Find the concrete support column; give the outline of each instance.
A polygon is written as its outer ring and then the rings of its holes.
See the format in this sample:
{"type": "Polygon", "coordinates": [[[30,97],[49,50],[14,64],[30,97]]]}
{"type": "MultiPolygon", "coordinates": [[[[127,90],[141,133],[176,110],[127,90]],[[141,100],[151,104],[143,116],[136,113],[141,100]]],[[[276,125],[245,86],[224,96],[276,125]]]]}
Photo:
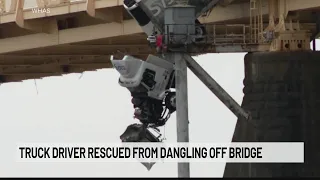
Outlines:
{"type": "Polygon", "coordinates": [[[320,89],[320,52],[305,51],[307,52],[279,52],[257,53],[248,53],[245,57],[245,61],[244,98],[241,106],[252,113],[252,119],[255,123],[255,128],[250,124],[240,120],[237,123],[233,138],[233,142],[292,142],[303,141],[305,144],[305,164],[235,164],[227,163],[225,170],[224,177],[316,177],[320,176],[319,166],[320,158],[320,89]]]}

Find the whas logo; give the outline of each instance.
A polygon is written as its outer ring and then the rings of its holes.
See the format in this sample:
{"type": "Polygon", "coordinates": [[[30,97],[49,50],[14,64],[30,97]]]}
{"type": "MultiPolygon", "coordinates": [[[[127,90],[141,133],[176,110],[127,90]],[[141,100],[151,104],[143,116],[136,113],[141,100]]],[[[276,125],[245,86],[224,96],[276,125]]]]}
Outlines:
{"type": "Polygon", "coordinates": [[[35,13],[50,13],[50,8],[32,8],[32,12],[35,13]]]}

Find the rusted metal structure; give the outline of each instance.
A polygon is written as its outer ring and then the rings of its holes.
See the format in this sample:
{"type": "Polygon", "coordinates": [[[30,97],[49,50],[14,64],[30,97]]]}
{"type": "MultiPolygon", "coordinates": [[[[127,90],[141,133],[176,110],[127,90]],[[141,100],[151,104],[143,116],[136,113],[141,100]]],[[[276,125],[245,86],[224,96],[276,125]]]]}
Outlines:
{"type": "MultiPolygon", "coordinates": [[[[198,48],[190,53],[194,55],[210,53],[233,52],[250,52],[246,55],[245,62],[244,96],[242,107],[251,113],[254,127],[243,121],[239,121],[232,141],[305,141],[306,164],[227,164],[225,176],[237,177],[286,176],[318,176],[318,165],[319,159],[316,155],[320,146],[318,139],[317,128],[320,117],[317,111],[320,100],[318,82],[320,64],[317,62],[320,57],[319,52],[312,52],[315,48],[315,42],[310,49],[310,42],[318,37],[320,29],[320,0],[222,0],[198,19],[205,27],[207,34],[203,41],[198,44],[198,48]]],[[[0,0],[0,83],[18,82],[23,80],[40,78],[72,73],[78,73],[105,68],[111,68],[110,56],[127,54],[144,59],[150,54],[156,53],[149,45],[145,34],[137,23],[127,12],[123,7],[123,0],[86,0],[71,2],[67,0],[37,0],[36,8],[25,8],[26,0],[14,0],[10,1],[0,0]]],[[[158,6],[170,6],[173,1],[162,0],[160,4],[150,4],[157,14],[161,13],[158,6]]],[[[180,88],[185,90],[185,83],[180,88]]],[[[186,115],[188,111],[180,111],[186,115]]],[[[184,171],[187,177],[189,171],[184,171]]],[[[184,115],[182,119],[188,119],[184,115]]]]}
{"type": "MultiPolygon", "coordinates": [[[[120,52],[144,58],[149,54],[155,53],[148,45],[145,35],[137,24],[125,10],[122,6],[122,0],[92,0],[71,2],[66,0],[47,0],[37,1],[38,7],[34,8],[23,8],[27,1],[19,0],[6,1],[1,0],[0,31],[0,79],[2,83],[26,80],[71,73],[77,73],[110,67],[109,56],[120,52]]],[[[316,11],[320,6],[320,2],[316,0],[270,0],[266,1],[256,0],[223,0],[208,13],[203,15],[199,20],[207,25],[208,37],[209,41],[204,49],[193,54],[200,54],[222,52],[290,51],[294,51],[302,49],[309,49],[310,34],[316,34],[316,11]],[[269,32],[273,35],[270,39],[269,32]]]]}

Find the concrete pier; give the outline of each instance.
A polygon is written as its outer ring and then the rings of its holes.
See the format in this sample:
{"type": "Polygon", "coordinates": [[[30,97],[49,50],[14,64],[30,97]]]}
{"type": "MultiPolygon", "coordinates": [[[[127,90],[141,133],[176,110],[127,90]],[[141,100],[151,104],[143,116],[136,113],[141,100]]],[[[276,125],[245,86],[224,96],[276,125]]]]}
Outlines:
{"type": "Polygon", "coordinates": [[[244,98],[242,103],[242,107],[247,110],[251,111],[252,118],[256,127],[243,121],[238,120],[233,138],[233,142],[286,142],[304,141],[305,145],[305,164],[234,164],[228,163],[225,168],[224,177],[320,177],[320,173],[319,169],[320,163],[320,73],[320,52],[307,52],[279,52],[257,53],[248,53],[245,57],[245,61],[244,98]]]}

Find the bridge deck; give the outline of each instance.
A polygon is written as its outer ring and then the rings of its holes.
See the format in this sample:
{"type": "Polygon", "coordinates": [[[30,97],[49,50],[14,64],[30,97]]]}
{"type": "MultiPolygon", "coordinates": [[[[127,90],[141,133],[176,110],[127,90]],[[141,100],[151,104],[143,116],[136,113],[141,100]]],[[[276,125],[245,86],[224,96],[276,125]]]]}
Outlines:
{"type": "MultiPolygon", "coordinates": [[[[0,15],[0,27],[1,31],[0,36],[0,81],[5,82],[15,82],[27,79],[34,79],[51,76],[59,76],[63,74],[74,73],[80,73],[86,71],[92,71],[103,68],[110,68],[110,56],[118,52],[129,53],[140,58],[144,58],[150,53],[155,53],[148,46],[145,36],[141,29],[131,17],[127,13],[122,6],[121,0],[98,0],[94,1],[80,1],[49,7],[50,12],[34,12],[36,9],[25,9],[20,5],[23,10],[4,13],[0,15]]],[[[19,8],[19,0],[17,5],[19,8]]]]}
{"type": "MultiPolygon", "coordinates": [[[[0,14],[0,82],[4,83],[9,82],[16,82],[28,79],[36,79],[51,76],[59,76],[63,74],[76,73],[111,67],[109,56],[120,52],[136,56],[143,59],[155,52],[148,45],[145,35],[137,24],[125,10],[122,6],[122,0],[96,0],[80,1],[51,6],[46,7],[46,10],[42,9],[25,9],[23,1],[19,0],[15,6],[16,10],[0,14]]],[[[232,52],[263,51],[268,50],[268,46],[256,44],[250,45],[243,44],[223,43],[217,44],[212,43],[210,47],[199,53],[232,52]]],[[[200,18],[201,21],[207,24],[218,22],[243,23],[247,25],[249,21],[247,15],[249,13],[243,13],[241,17],[230,17],[222,12],[228,9],[220,7],[215,7],[214,11],[207,17],[200,18]],[[223,15],[227,19],[220,19],[223,15]]],[[[314,23],[306,21],[303,25],[309,29],[315,29],[314,23]]],[[[236,1],[230,5],[230,9],[236,7],[240,1],[236,1]]],[[[241,0],[242,6],[246,7],[249,0],[245,1],[241,0]]],[[[292,6],[292,8],[301,8],[298,6],[292,6]]]]}

